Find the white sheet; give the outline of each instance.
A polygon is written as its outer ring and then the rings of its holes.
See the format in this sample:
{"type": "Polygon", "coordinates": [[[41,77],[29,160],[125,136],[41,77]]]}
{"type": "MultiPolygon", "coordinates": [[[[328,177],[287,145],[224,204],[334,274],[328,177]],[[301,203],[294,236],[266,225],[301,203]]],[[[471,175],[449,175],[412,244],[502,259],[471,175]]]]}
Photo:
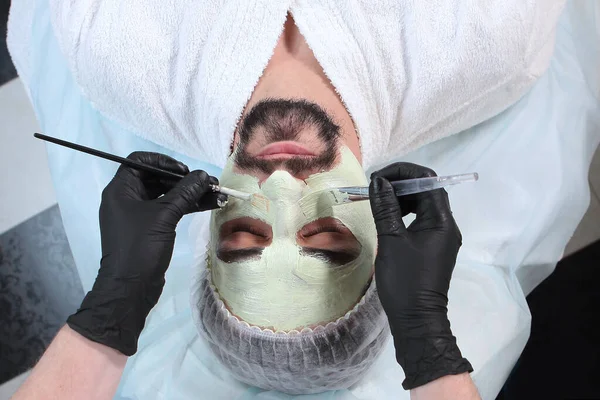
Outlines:
{"type": "MultiPolygon", "coordinates": [[[[589,203],[587,172],[593,151],[600,140],[600,48],[600,5],[593,1],[569,1],[558,26],[556,51],[549,70],[525,97],[505,112],[467,131],[426,146],[402,159],[428,165],[442,174],[478,171],[482,179],[476,184],[457,186],[450,191],[452,206],[464,238],[450,292],[450,320],[462,351],[475,367],[473,377],[484,399],[494,399],[528,338],[530,318],[524,296],[551,272],[589,203]]],[[[163,296],[151,315],[140,341],[138,354],[129,360],[117,397],[143,399],[216,398],[289,398],[246,386],[234,381],[215,361],[205,344],[198,336],[191,320],[188,298],[190,281],[195,269],[190,250],[193,239],[187,235],[191,218],[186,218],[178,229],[178,240],[163,296]]],[[[32,61],[26,84],[42,129],[47,134],[120,154],[136,150],[160,151],[181,159],[193,168],[203,168],[218,176],[218,168],[181,155],[144,140],[98,113],[82,96],[72,78],[53,37],[45,2],[39,0],[36,4],[32,27],[32,61]]],[[[100,257],[97,213],[101,192],[117,168],[112,163],[49,145],[48,150],[53,177],[65,227],[85,289],[91,288],[100,257]]],[[[367,399],[384,398],[409,399],[409,394],[401,389],[403,374],[395,362],[390,342],[387,350],[363,381],[350,390],[305,398],[367,399]]],[[[207,214],[197,214],[193,231],[201,240],[206,234],[201,221],[207,214]]]]}
{"type": "Polygon", "coordinates": [[[183,154],[224,167],[235,125],[270,57],[281,33],[288,11],[351,114],[362,139],[364,166],[399,155],[472,126],[500,112],[519,99],[547,68],[553,50],[556,21],[566,0],[451,0],[422,1],[256,0],[235,1],[209,0],[48,0],[52,25],[58,42],[80,91],[102,114],[146,139],[183,154]]]}

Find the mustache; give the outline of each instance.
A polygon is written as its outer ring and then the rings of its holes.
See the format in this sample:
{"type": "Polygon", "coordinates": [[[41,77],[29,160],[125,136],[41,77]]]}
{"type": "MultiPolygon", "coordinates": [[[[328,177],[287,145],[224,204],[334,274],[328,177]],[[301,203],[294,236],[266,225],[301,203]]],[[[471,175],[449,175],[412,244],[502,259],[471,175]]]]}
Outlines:
{"type": "Polygon", "coordinates": [[[242,169],[270,174],[279,169],[284,169],[293,174],[298,174],[304,171],[310,170],[331,168],[335,162],[337,145],[340,135],[340,128],[326,112],[319,105],[303,100],[267,99],[256,104],[248,114],[244,117],[239,126],[240,143],[236,152],[235,161],[238,167],[242,169]],[[247,145],[255,136],[259,129],[264,136],[260,138],[264,145],[279,141],[298,141],[306,130],[311,129],[317,132],[317,137],[325,146],[325,150],[315,157],[296,157],[283,160],[271,159],[267,160],[255,157],[247,152],[247,145]]]}
{"type": "Polygon", "coordinates": [[[236,163],[239,168],[250,171],[261,172],[269,175],[279,169],[287,170],[291,175],[297,175],[304,171],[319,169],[328,169],[332,167],[335,161],[336,155],[336,151],[334,147],[329,147],[317,157],[295,157],[283,160],[271,159],[262,159],[251,155],[244,150],[240,151],[236,154],[236,163]]]}

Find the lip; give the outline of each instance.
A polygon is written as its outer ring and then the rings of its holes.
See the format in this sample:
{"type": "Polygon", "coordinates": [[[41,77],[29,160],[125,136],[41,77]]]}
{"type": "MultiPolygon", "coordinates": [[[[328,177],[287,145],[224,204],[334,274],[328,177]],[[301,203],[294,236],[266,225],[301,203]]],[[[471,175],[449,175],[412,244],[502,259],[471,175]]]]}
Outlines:
{"type": "Polygon", "coordinates": [[[297,142],[291,141],[282,141],[278,142],[272,143],[264,147],[257,155],[257,157],[270,158],[274,157],[289,156],[301,156],[310,157],[315,156],[315,153],[297,142]]]}

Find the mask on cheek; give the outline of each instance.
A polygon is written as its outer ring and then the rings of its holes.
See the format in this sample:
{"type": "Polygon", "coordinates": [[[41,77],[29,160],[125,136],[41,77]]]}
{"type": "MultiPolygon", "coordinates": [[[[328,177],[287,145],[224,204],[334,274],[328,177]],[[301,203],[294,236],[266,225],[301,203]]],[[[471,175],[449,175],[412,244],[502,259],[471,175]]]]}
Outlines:
{"type": "Polygon", "coordinates": [[[319,201],[317,195],[314,201],[299,201],[307,195],[329,188],[347,186],[366,185],[367,181],[361,166],[349,149],[342,147],[340,163],[330,171],[312,175],[304,182],[296,179],[285,171],[275,171],[259,188],[258,179],[250,175],[237,174],[233,170],[233,156],[229,159],[220,179],[221,185],[265,197],[269,202],[254,202],[231,199],[225,208],[213,211],[211,222],[211,243],[209,247],[209,266],[213,284],[230,312],[249,324],[278,331],[298,330],[304,327],[319,325],[335,320],[351,310],[363,295],[372,273],[376,247],[376,232],[369,204],[365,201],[333,206],[319,201]],[[337,219],[349,229],[361,246],[360,253],[354,260],[342,265],[335,265],[318,256],[306,253],[297,242],[297,233],[308,223],[327,216],[337,219]],[[261,220],[272,228],[272,240],[257,257],[235,262],[224,262],[217,257],[217,253],[220,228],[224,223],[243,216],[261,220]]]}

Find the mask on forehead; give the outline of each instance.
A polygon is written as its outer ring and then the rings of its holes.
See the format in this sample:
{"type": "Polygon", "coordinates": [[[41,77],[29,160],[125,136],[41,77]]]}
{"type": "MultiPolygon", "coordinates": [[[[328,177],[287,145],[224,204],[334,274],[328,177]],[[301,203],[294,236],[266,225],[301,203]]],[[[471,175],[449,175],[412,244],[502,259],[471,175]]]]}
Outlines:
{"type": "Polygon", "coordinates": [[[262,196],[269,202],[254,202],[231,199],[225,208],[213,212],[211,219],[211,243],[209,247],[209,261],[212,281],[222,299],[232,313],[251,325],[285,331],[322,324],[336,319],[352,309],[362,296],[371,277],[376,247],[376,232],[369,204],[365,201],[333,206],[315,193],[328,188],[368,184],[362,167],[348,148],[341,147],[341,161],[332,170],[312,175],[304,182],[296,179],[286,171],[276,171],[259,186],[257,177],[234,173],[234,156],[230,157],[219,182],[224,186],[262,196]],[[305,252],[297,242],[297,233],[308,223],[325,217],[332,217],[340,221],[350,230],[362,247],[357,258],[343,265],[335,265],[318,256],[305,252]],[[270,244],[264,248],[260,256],[238,262],[224,262],[217,257],[218,237],[221,227],[225,222],[242,217],[249,217],[261,220],[271,227],[273,236],[270,244]]]}

